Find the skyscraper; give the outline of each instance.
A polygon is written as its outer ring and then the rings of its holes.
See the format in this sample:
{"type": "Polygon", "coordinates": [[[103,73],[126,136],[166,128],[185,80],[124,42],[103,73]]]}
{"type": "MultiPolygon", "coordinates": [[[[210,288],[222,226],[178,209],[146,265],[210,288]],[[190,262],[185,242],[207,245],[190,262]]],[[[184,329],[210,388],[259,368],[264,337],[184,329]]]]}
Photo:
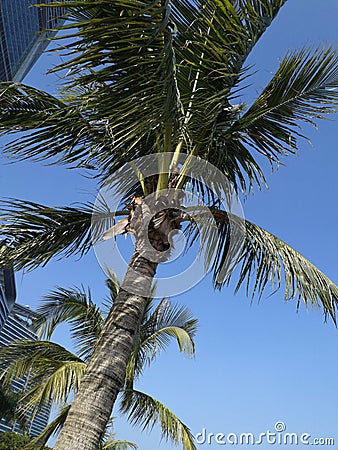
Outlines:
{"type": "Polygon", "coordinates": [[[60,18],[62,14],[62,8],[38,8],[32,5],[43,3],[52,3],[54,0],[0,0],[0,81],[21,81],[31,68],[46,47],[48,43],[45,38],[54,34],[52,31],[45,31],[50,30],[58,24],[63,22],[60,18]]]}
{"type": "MultiPolygon", "coordinates": [[[[4,346],[14,340],[21,339],[37,339],[36,335],[31,329],[32,320],[38,315],[29,308],[16,303],[15,303],[10,312],[5,323],[0,332],[0,346],[4,346]]],[[[50,410],[50,406],[48,407],[43,407],[39,413],[32,417],[28,416],[29,420],[27,424],[27,429],[31,437],[37,437],[47,425],[49,418],[50,410]]],[[[14,381],[11,388],[15,391],[25,391],[30,382],[28,375],[18,380],[14,381]]],[[[18,421],[11,425],[2,419],[0,422],[0,432],[12,431],[21,432],[18,421]]]]}
{"type": "MultiPolygon", "coordinates": [[[[32,320],[36,317],[36,313],[30,309],[19,304],[15,303],[16,293],[14,274],[13,269],[0,269],[0,347],[6,345],[13,340],[22,339],[38,339],[31,326],[32,320]]],[[[50,411],[50,407],[44,407],[39,414],[29,420],[27,426],[29,433],[32,437],[37,437],[45,427],[48,422],[50,411]]],[[[27,376],[12,383],[12,389],[15,391],[24,391],[28,385],[29,381],[29,377],[27,376]]],[[[15,423],[11,425],[5,422],[5,420],[0,420],[0,432],[9,431],[15,431],[20,432],[19,424],[15,423]]]]}

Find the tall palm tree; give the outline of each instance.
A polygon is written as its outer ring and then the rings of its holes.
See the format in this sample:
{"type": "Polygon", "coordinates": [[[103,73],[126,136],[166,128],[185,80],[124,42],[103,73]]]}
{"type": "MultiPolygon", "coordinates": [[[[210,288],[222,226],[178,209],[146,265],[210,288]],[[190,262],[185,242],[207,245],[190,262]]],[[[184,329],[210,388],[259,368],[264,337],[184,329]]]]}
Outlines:
{"type": "MultiPolygon", "coordinates": [[[[239,273],[237,288],[246,283],[247,291],[260,295],[270,282],[276,287],[285,287],[285,297],[309,305],[322,306],[325,314],[335,319],[338,295],[338,287],[299,253],[272,234],[249,221],[245,221],[245,237],[237,255],[238,272],[223,273],[231,236],[229,224],[230,216],[221,206],[217,193],[203,189],[203,183],[192,182],[189,170],[193,156],[211,163],[226,177],[239,196],[247,196],[255,185],[262,186],[266,183],[262,166],[265,160],[273,166],[280,164],[283,155],[296,153],[299,140],[303,138],[300,123],[312,124],[337,110],[338,60],[335,50],[331,47],[289,51],[266,87],[251,105],[237,104],[243,81],[249,74],[245,64],[250,52],[286,2],[281,0],[127,0],[73,0],[53,4],[66,6],[68,20],[59,39],[66,39],[63,48],[67,54],[63,63],[54,69],[68,71],[60,93],[57,97],[25,85],[4,83],[1,87],[0,128],[3,134],[20,132],[18,138],[6,146],[5,153],[17,159],[45,160],[91,171],[101,187],[105,185],[124,164],[138,157],[167,152],[175,154],[158,176],[143,178],[127,192],[134,198],[128,209],[117,212],[128,216],[112,233],[132,231],[137,238],[125,280],[137,283],[134,295],[128,288],[121,290],[104,326],[55,449],[77,448],[94,450],[109,418],[118,393],[123,385],[127,366],[146,303],[146,298],[158,264],[149,260],[144,252],[145,219],[142,215],[147,205],[151,218],[147,237],[159,253],[170,246],[168,233],[181,225],[188,215],[180,213],[180,194],[160,200],[168,205],[164,214],[152,216],[154,204],[145,204],[144,198],[168,188],[178,191],[189,189],[203,199],[216,223],[219,238],[214,249],[210,238],[204,235],[204,245],[213,250],[209,264],[214,272],[214,287],[223,288],[233,274],[239,273]],[[183,167],[176,164],[182,155],[189,157],[183,167]]],[[[1,232],[8,245],[1,250],[0,264],[14,264],[15,268],[34,268],[45,264],[53,257],[87,253],[92,243],[90,228],[92,205],[87,204],[77,207],[53,207],[17,200],[4,202],[5,213],[1,232]]],[[[112,215],[102,206],[95,213],[98,236],[113,225],[112,215]]],[[[189,239],[193,240],[199,217],[196,213],[190,215],[186,224],[189,239]]]]}
{"type": "MultiPolygon", "coordinates": [[[[46,444],[51,435],[61,430],[67,418],[72,399],[78,390],[89,359],[103,327],[106,314],[93,302],[90,290],[82,287],[70,289],[59,288],[50,293],[38,309],[39,317],[33,324],[40,337],[47,339],[38,341],[26,339],[15,341],[0,349],[0,379],[7,385],[29,373],[30,377],[29,387],[18,400],[22,406],[22,414],[36,414],[45,405],[49,405],[51,401],[60,406],[59,414],[34,441],[42,446],[46,444]],[[50,340],[56,328],[63,323],[69,323],[71,336],[76,348],[76,354],[50,340]]],[[[164,298],[155,306],[154,297],[149,297],[140,325],[132,354],[127,366],[125,382],[121,392],[120,411],[127,416],[132,424],[145,428],[152,428],[157,422],[161,426],[163,438],[177,444],[182,444],[184,450],[194,450],[195,446],[189,428],[172,413],[165,405],[148,395],[134,388],[134,382],[170,343],[172,339],[176,340],[180,350],[192,357],[195,351],[194,338],[197,322],[186,307],[181,307],[164,298]]],[[[108,448],[122,449],[132,445],[126,441],[112,439],[111,425],[109,421],[107,427],[100,439],[97,450],[108,448]]],[[[109,310],[117,297],[119,288],[116,282],[110,279],[106,282],[110,291],[105,305],[109,310]]]]}

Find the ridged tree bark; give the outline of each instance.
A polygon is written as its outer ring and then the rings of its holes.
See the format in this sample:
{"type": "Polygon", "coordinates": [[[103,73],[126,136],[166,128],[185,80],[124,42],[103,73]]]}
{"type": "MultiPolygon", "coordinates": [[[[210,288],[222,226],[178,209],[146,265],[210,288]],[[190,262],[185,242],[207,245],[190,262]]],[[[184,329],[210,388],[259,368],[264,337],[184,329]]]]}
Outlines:
{"type": "Polygon", "coordinates": [[[110,312],[101,335],[98,340],[90,360],[79,391],[75,398],[60,436],[54,448],[56,450],[96,450],[110,416],[118,394],[124,384],[126,367],[134,346],[134,340],[137,333],[146,303],[146,297],[133,294],[122,288],[132,282],[135,293],[135,288],[141,292],[150,292],[152,282],[158,264],[149,261],[140,255],[136,249],[129,265],[125,280],[110,312]]]}
{"type": "Polygon", "coordinates": [[[130,207],[130,212],[127,223],[123,222],[122,229],[119,222],[111,229],[107,231],[103,236],[120,234],[124,232],[131,233],[135,236],[135,250],[130,262],[124,281],[107,319],[89,362],[79,390],[71,407],[68,416],[54,450],[97,450],[100,439],[104,432],[118,394],[124,384],[126,367],[134,347],[134,343],[143,315],[147,300],[151,292],[152,283],[155,275],[158,263],[167,259],[170,253],[170,232],[180,229],[182,216],[179,199],[173,198],[174,190],[167,196],[150,196],[147,201],[139,197],[133,197],[130,207]]]}

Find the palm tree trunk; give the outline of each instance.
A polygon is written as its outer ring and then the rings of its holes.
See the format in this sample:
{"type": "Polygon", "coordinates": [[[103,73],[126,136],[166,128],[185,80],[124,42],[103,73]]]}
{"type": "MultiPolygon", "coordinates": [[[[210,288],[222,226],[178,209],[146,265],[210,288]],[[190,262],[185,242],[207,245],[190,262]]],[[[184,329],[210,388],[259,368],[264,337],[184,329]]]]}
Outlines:
{"type": "Polygon", "coordinates": [[[79,390],[71,407],[66,421],[59,438],[53,449],[58,450],[96,450],[110,416],[118,394],[124,384],[126,367],[134,346],[134,342],[143,314],[146,303],[145,293],[150,293],[152,281],[156,271],[157,263],[151,262],[141,256],[136,249],[130,263],[125,280],[106,321],[101,335],[98,340],[89,362],[79,390]],[[133,283],[134,293],[136,288],[143,296],[130,293],[126,288],[129,283],[133,283]]]}

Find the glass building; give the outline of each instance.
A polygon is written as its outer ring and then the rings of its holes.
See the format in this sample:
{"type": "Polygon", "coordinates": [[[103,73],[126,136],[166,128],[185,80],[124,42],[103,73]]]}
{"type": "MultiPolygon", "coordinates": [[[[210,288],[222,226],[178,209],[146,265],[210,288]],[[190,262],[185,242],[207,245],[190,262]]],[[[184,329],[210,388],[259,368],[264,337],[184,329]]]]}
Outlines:
{"type": "MultiPolygon", "coordinates": [[[[36,317],[36,313],[29,308],[16,303],[15,302],[0,332],[0,346],[7,346],[11,341],[21,339],[37,339],[36,335],[31,328],[32,320],[36,317]]],[[[28,415],[29,419],[27,426],[27,431],[31,437],[37,437],[42,431],[48,423],[51,408],[51,404],[47,407],[43,407],[39,413],[31,417],[28,415]]],[[[24,392],[29,386],[29,376],[25,376],[25,377],[15,381],[12,384],[13,391],[19,391],[24,392]]],[[[13,424],[8,424],[3,418],[0,422],[0,432],[8,432],[10,431],[21,432],[18,421],[13,424]]]]}
{"type": "Polygon", "coordinates": [[[48,44],[48,42],[45,38],[55,34],[51,29],[62,22],[60,18],[62,14],[62,8],[38,8],[32,5],[41,3],[44,4],[53,2],[53,0],[0,0],[0,81],[21,81],[34,64],[48,44]]]}

